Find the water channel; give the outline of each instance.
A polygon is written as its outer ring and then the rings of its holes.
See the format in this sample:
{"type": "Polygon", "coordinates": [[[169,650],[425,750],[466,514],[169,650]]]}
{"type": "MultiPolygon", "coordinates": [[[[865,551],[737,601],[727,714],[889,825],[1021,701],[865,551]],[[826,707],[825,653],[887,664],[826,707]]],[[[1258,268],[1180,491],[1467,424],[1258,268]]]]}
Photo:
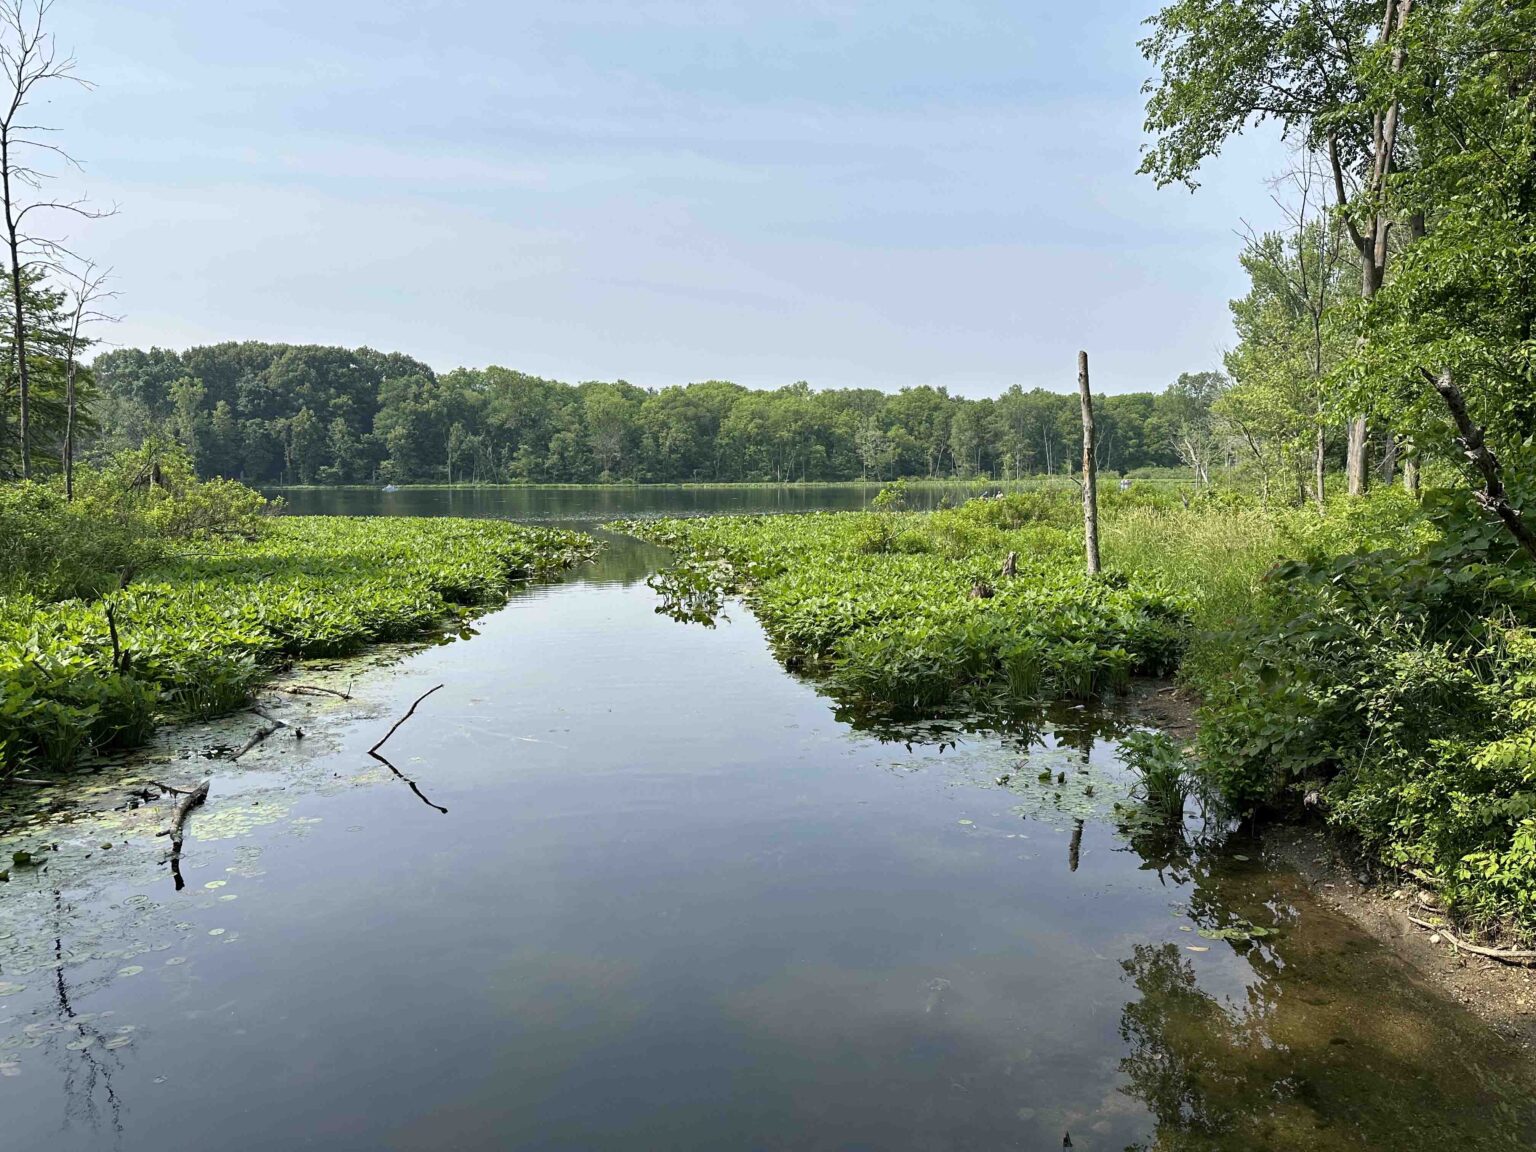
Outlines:
{"type": "MultiPolygon", "coordinates": [[[[810,683],[785,673],[743,608],[709,629],[666,619],[645,580],[665,554],[608,532],[603,557],[559,583],[527,589],[464,636],[358,670],[353,701],[290,697],[277,703],[310,726],[306,742],[275,738],[234,766],[196,754],[214,730],[170,733],[151,760],[83,778],[80,793],[115,799],[124,773],[214,781],[209,805],[191,820],[177,890],[152,824],[131,810],[70,817],[71,797],[38,796],[38,818],[11,818],[2,848],[60,846],[0,889],[0,1150],[258,1150],[1049,1150],[1200,1149],[1515,1149],[1536,1147],[1536,1106],[1528,1064],[1248,844],[1185,848],[1125,835],[1111,812],[1127,783],[1114,755],[1117,717],[1067,709],[1027,736],[930,730],[907,742],[852,729],[810,683]],[[364,754],[411,701],[441,683],[388,746],[413,789],[364,754]]],[[[807,490],[292,492],[294,513],[506,516],[593,529],[615,514],[861,507],[872,488],[807,490]]]]}

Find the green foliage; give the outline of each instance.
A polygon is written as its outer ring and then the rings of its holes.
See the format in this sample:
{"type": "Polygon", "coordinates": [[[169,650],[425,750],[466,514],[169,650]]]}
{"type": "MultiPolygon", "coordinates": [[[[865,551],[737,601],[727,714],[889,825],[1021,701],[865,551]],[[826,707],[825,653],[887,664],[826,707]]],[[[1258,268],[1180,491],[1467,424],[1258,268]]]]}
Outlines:
{"type": "Polygon", "coordinates": [[[26,593],[45,600],[95,596],[122,584],[179,542],[227,535],[252,536],[270,504],[257,493],[231,480],[197,481],[187,454],[177,446],[152,441],[137,451],[122,454],[100,469],[82,467],[76,473],[76,499],[67,502],[59,485],[24,482],[0,486],[0,595],[26,593]]]}
{"type": "Polygon", "coordinates": [[[1246,617],[1218,645],[1234,658],[1224,666],[1208,665],[1194,678],[1204,695],[1198,749],[1202,780],[1238,814],[1317,803],[1368,852],[1391,866],[1412,870],[1442,886],[1459,910],[1486,926],[1500,923],[1536,932],[1536,856],[1531,853],[1536,826],[1536,705],[1536,571],[1466,497],[1431,492],[1419,530],[1386,544],[1358,522],[1355,539],[1375,546],[1342,551],[1343,528],[1301,557],[1273,567],[1246,617]]]}
{"type": "MultiPolygon", "coordinates": [[[[125,349],[106,352],[93,362],[102,395],[97,411],[105,434],[92,451],[110,451],[154,435],[172,438],[189,450],[200,476],[234,476],[253,484],[302,483],[713,481],[718,482],[887,481],[901,477],[1019,477],[1060,473],[1080,442],[1080,408],[1075,395],[1012,387],[1000,397],[971,400],[931,387],[907,388],[893,395],[871,389],[816,390],[801,382],[767,392],[716,380],[648,391],[620,381],[567,384],[500,368],[462,369],[440,375],[411,357],[353,349],[243,343],[175,351],[125,349]]],[[[1177,424],[1163,396],[1139,393],[1098,398],[1103,471],[1179,465],[1171,436],[1177,424]]]]}
{"type": "Polygon", "coordinates": [[[673,549],[681,558],[680,570],[652,582],[667,598],[663,608],[690,620],[711,608],[723,591],[744,594],[787,666],[817,671],[837,699],[868,713],[907,716],[951,708],[991,707],[1061,698],[1091,699],[1117,691],[1132,674],[1160,674],[1174,669],[1186,639],[1187,608],[1168,586],[1153,578],[1135,585],[1117,576],[1091,579],[1082,572],[1080,530],[1068,527],[1079,506],[1069,494],[1033,493],[970,502],[960,509],[927,514],[891,512],[657,521],[625,525],[624,529],[673,549]],[[1019,553],[1018,572],[1009,579],[997,574],[1009,552],[1019,553]],[[995,591],[991,596],[972,595],[979,582],[995,591]],[[713,601],[700,588],[713,587],[713,601]]]}
{"type": "Polygon", "coordinates": [[[1145,731],[1130,733],[1119,740],[1119,754],[1122,761],[1137,774],[1137,781],[1133,786],[1132,795],[1150,816],[1166,825],[1177,825],[1182,821],[1186,804],[1193,787],[1190,765],[1183,750],[1172,737],[1163,732],[1145,731]]]}
{"type": "MultiPolygon", "coordinates": [[[[218,485],[186,488],[190,507],[177,508],[175,495],[155,501],[151,522],[181,526],[133,583],[98,600],[0,597],[0,767],[32,763],[67,769],[87,754],[141,743],[159,719],[216,715],[245,705],[261,680],[294,657],[346,655],[374,642],[418,636],[473,608],[499,603],[517,581],[547,576],[592,554],[591,540],[575,533],[489,521],[358,518],[253,518],[250,498],[218,485]],[[122,655],[114,654],[107,614],[111,606],[122,655]]],[[[0,509],[16,491],[0,489],[0,509]]],[[[17,500],[35,498],[31,487],[17,500]]]]}

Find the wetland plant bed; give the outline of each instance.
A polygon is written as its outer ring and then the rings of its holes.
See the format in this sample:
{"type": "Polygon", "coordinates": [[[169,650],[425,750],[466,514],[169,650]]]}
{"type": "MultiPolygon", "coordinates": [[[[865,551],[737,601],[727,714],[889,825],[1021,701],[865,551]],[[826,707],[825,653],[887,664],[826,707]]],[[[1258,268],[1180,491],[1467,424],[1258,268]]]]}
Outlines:
{"type": "Polygon", "coordinates": [[[1059,504],[1073,496],[1042,492],[932,513],[872,512],[625,522],[617,528],[673,550],[677,564],[651,582],[664,598],[661,610],[683,619],[707,623],[729,594],[741,595],[758,617],[785,666],[814,675],[840,704],[868,713],[915,717],[947,711],[1106,697],[1126,688],[1134,677],[1166,675],[1177,667],[1189,632],[1189,613],[1178,592],[1156,578],[1133,580],[1117,572],[1089,578],[1082,570],[1080,537],[1059,523],[1059,504]],[[1010,553],[1017,553],[1011,576],[1000,574],[1010,553]]]}
{"type": "Polygon", "coordinates": [[[596,554],[597,543],[579,533],[486,520],[313,517],[269,517],[254,536],[191,540],[178,544],[126,587],[95,597],[46,602],[20,596],[0,597],[0,771],[9,776],[27,767],[66,771],[93,754],[142,744],[161,721],[215,716],[245,706],[260,683],[295,659],[351,655],[370,644],[427,635],[504,601],[519,583],[549,577],[596,554]]]}

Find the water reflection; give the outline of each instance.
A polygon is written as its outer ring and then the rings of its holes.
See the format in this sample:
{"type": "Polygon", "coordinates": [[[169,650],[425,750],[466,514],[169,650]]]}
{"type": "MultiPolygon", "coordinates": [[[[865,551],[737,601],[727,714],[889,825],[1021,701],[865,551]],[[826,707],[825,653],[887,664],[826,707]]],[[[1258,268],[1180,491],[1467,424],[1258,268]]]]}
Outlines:
{"type": "Polygon", "coordinates": [[[1154,1129],[1130,1148],[1174,1152],[1274,1149],[1524,1149],[1536,1145],[1529,1076],[1522,1056],[1459,1009],[1445,1004],[1400,963],[1330,910],[1315,904],[1293,876],[1272,874],[1229,850],[1225,854],[1191,855],[1183,864],[1191,942],[1137,943],[1121,966],[1136,995],[1121,1011],[1120,1034],[1127,1052],[1119,1064],[1127,1093],[1147,1106],[1154,1129]],[[1245,925],[1266,932],[1258,939],[1244,938],[1245,925]]]}
{"type": "MultiPolygon", "coordinates": [[[[673,625],[631,576],[654,563],[639,547],[615,539],[603,579],[530,589],[463,643],[422,648],[389,677],[363,677],[353,700],[289,697],[285,707],[340,716],[336,729],[306,720],[304,741],[270,741],[236,764],[171,759],[144,773],[178,785],[215,775],[210,801],[189,822],[183,891],[166,880],[160,802],[57,823],[60,795],[34,794],[1,851],[61,846],[0,890],[0,1144],[58,1152],[211,1148],[666,1150],[1047,1149],[1168,1149],[1516,1148],[1529,1137],[1533,1105],[1524,1065],[1289,879],[1264,867],[1257,847],[1146,828],[1116,815],[1127,788],[1114,743],[1131,723],[1110,710],[1076,708],[905,726],[838,718],[812,683],[784,675],[747,613],[712,629],[673,625]],[[433,684],[446,685],[380,749],[377,740],[433,684]]],[[[110,806],[141,784],[127,770],[80,778],[110,806]]]]}

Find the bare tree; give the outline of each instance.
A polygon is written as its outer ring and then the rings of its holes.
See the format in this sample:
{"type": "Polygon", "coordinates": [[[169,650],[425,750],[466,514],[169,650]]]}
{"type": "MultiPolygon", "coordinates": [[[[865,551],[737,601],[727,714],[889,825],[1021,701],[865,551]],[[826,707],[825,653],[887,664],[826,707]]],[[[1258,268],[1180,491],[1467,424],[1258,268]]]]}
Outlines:
{"type": "Polygon", "coordinates": [[[111,270],[103,270],[86,260],[75,271],[69,291],[70,308],[66,352],[66,421],[62,452],[66,500],[73,500],[73,472],[77,418],[77,392],[76,387],[80,353],[89,342],[82,332],[89,323],[114,322],[119,318],[101,310],[99,304],[118,295],[104,287],[111,270]]]}
{"type": "MultiPolygon", "coordinates": [[[[1298,414],[1303,405],[1310,406],[1313,426],[1310,446],[1313,498],[1320,513],[1326,508],[1326,454],[1328,445],[1324,398],[1324,379],[1334,367],[1337,351],[1329,347],[1329,316],[1342,301],[1344,279],[1352,266],[1352,255],[1343,241],[1343,225],[1335,189],[1330,187],[1326,158],[1303,149],[1292,168],[1271,182],[1271,197],[1285,224],[1276,233],[1278,250],[1267,247],[1263,236],[1246,224],[1241,234],[1245,242],[1244,262],[1253,273],[1260,264],[1304,345],[1282,350],[1288,359],[1295,355],[1305,362],[1305,396],[1296,396],[1298,414]]],[[[1246,429],[1238,429],[1253,450],[1255,446],[1246,429]]]]}
{"type": "Polygon", "coordinates": [[[60,240],[47,238],[31,230],[37,220],[54,212],[89,219],[104,217],[112,212],[92,209],[85,199],[55,199],[42,194],[43,187],[53,176],[42,166],[49,158],[78,169],[79,165],[65,150],[47,139],[53,128],[32,122],[28,109],[37,91],[59,80],[89,88],[91,84],[75,75],[75,58],[60,51],[45,24],[53,0],[0,0],[0,207],[3,211],[13,303],[12,326],[14,366],[18,383],[20,457],[22,478],[30,477],[30,371],[28,363],[24,289],[27,269],[38,265],[52,269],[68,251],[60,240]]]}
{"type": "Polygon", "coordinates": [[[1100,570],[1098,532],[1094,413],[1091,398],[1088,354],[1080,350],[1078,357],[1078,379],[1083,429],[1082,433],[1083,507],[1084,514],[1086,567],[1089,575],[1096,575],[1100,570]]]}

